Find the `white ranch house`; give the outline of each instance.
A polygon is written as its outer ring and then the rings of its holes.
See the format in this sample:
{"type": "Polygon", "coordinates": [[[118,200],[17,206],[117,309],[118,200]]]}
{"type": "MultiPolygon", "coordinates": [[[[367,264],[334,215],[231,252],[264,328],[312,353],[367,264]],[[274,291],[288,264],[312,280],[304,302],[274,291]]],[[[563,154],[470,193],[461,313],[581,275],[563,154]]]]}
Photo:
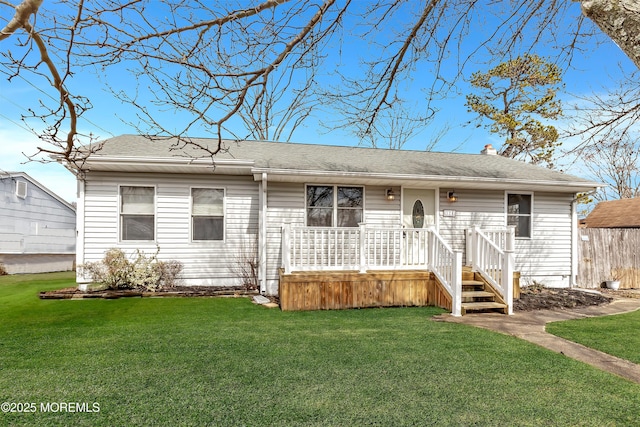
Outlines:
{"type": "MultiPolygon", "coordinates": [[[[130,252],[140,249],[153,254],[159,247],[159,259],[175,259],[184,263],[183,280],[185,285],[237,286],[243,284],[236,265],[252,258],[258,262],[257,277],[261,294],[278,295],[281,277],[299,272],[342,272],[346,274],[382,271],[429,271],[435,275],[455,314],[460,313],[463,264],[481,273],[511,309],[512,271],[519,271],[523,283],[539,282],[548,286],[567,287],[577,284],[577,235],[576,194],[597,189],[598,183],[498,156],[489,145],[481,154],[461,154],[251,141],[224,141],[226,149],[212,158],[192,146],[185,147],[176,140],[153,140],[140,136],[124,135],[107,140],[99,151],[89,157],[77,174],[79,183],[77,265],[101,259],[109,248],[117,247],[130,252]]],[[[198,144],[213,146],[219,141],[211,139],[194,139],[198,144]]]]}

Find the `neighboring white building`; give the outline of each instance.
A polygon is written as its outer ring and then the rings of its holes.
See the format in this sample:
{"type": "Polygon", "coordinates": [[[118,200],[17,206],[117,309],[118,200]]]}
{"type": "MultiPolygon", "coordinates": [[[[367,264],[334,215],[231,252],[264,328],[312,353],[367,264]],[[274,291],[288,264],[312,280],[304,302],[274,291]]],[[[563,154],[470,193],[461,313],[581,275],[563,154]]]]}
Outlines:
{"type": "MultiPolygon", "coordinates": [[[[184,280],[187,285],[239,285],[241,280],[234,267],[248,258],[259,260],[258,277],[262,293],[276,295],[280,267],[314,270],[343,270],[371,268],[411,268],[407,261],[414,255],[405,243],[420,229],[432,228],[455,251],[461,251],[470,263],[467,233],[475,224],[486,229],[506,230],[508,224],[516,227],[515,269],[521,272],[524,283],[535,280],[551,286],[571,286],[575,280],[577,235],[576,194],[596,189],[599,184],[569,175],[498,156],[490,149],[476,155],[268,142],[224,141],[227,148],[213,158],[193,147],[180,148],[175,140],[150,140],[141,136],[124,135],[105,141],[103,147],[83,164],[79,179],[77,263],[100,260],[109,248],[118,247],[130,252],[140,249],[153,254],[159,249],[159,259],[175,259],[184,263],[184,280]],[[367,254],[359,250],[356,232],[364,222],[370,235],[382,236],[384,230],[392,230],[368,246],[367,254]],[[294,233],[284,245],[282,240],[284,224],[294,233]],[[383,261],[379,251],[387,251],[383,261]]],[[[214,146],[218,140],[196,139],[197,144],[214,146]]],[[[426,262],[413,264],[424,269],[426,262]]]]}
{"type": "Polygon", "coordinates": [[[35,273],[73,270],[75,265],[76,225],[76,215],[75,208],[28,175],[22,172],[0,173],[0,260],[9,274],[20,273],[35,273]]]}

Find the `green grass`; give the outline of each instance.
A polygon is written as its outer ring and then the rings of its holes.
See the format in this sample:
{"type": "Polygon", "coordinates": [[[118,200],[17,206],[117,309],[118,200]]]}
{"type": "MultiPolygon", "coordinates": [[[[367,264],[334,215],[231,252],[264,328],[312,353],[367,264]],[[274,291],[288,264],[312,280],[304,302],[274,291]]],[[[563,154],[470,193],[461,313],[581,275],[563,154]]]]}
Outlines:
{"type": "Polygon", "coordinates": [[[640,364],[640,311],[616,315],[551,323],[547,325],[547,331],[553,334],[618,357],[640,364]]]}
{"type": "Polygon", "coordinates": [[[429,318],[442,311],[434,308],[411,308],[308,312],[283,312],[254,305],[247,299],[219,298],[184,299],[38,300],[37,291],[72,285],[70,274],[0,277],[0,402],[98,402],[100,413],[0,413],[0,425],[305,425],[532,425],[637,425],[640,421],[638,406],[640,386],[515,338],[458,324],[432,322],[429,318]]]}

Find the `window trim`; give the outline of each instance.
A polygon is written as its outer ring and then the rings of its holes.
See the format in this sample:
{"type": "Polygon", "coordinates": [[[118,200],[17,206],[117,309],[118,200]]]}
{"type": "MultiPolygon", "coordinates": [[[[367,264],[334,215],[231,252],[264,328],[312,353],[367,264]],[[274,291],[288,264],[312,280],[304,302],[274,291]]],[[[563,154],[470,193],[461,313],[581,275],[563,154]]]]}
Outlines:
{"type": "Polygon", "coordinates": [[[222,243],[226,242],[226,237],[227,215],[226,211],[227,203],[227,191],[226,187],[216,186],[201,186],[195,185],[189,187],[189,242],[193,244],[205,244],[222,243]],[[223,235],[221,240],[195,240],[193,237],[194,228],[193,221],[194,216],[193,213],[193,189],[199,189],[222,190],[223,194],[223,203],[222,207],[223,211],[223,235]]]}
{"type": "Polygon", "coordinates": [[[124,244],[147,242],[157,242],[157,198],[158,198],[156,185],[125,184],[118,184],[118,242],[124,244]],[[123,239],[123,224],[122,201],[122,188],[125,187],[153,188],[154,192],[153,207],[153,239],[149,240],[141,240],[123,239]]]}
{"type": "Polygon", "coordinates": [[[527,216],[530,218],[529,225],[529,236],[515,236],[516,240],[532,240],[534,237],[534,215],[535,209],[534,196],[534,192],[530,191],[505,191],[504,201],[505,221],[505,226],[510,225],[508,220],[510,216],[527,216]],[[529,215],[517,214],[509,214],[509,195],[517,195],[530,196],[531,200],[531,207],[529,215]]]}
{"type": "MultiPolygon", "coordinates": [[[[307,196],[308,187],[333,187],[332,214],[332,226],[318,226],[316,227],[333,228],[338,228],[337,224],[338,220],[338,208],[337,204],[338,192],[338,187],[345,187],[362,188],[362,216],[361,223],[365,223],[366,205],[366,186],[362,185],[338,184],[309,183],[305,184],[304,193],[304,202],[305,206],[304,211],[304,221],[305,227],[309,227],[308,222],[308,212],[309,208],[307,196]]],[[[354,208],[343,208],[341,209],[353,210],[357,210],[354,208]]],[[[351,229],[356,227],[347,227],[351,229]]]]}

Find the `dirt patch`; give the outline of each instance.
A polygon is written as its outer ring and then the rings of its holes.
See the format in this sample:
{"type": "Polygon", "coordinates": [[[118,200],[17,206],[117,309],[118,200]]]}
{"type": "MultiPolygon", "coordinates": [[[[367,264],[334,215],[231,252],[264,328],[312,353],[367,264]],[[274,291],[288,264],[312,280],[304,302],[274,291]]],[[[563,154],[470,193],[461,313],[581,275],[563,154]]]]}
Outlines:
{"type": "Polygon", "coordinates": [[[528,311],[548,309],[569,309],[590,306],[596,306],[610,303],[613,299],[613,296],[618,296],[619,291],[609,291],[616,293],[610,296],[599,292],[571,289],[560,289],[548,288],[536,285],[521,288],[520,299],[514,299],[514,311],[528,311]]]}

